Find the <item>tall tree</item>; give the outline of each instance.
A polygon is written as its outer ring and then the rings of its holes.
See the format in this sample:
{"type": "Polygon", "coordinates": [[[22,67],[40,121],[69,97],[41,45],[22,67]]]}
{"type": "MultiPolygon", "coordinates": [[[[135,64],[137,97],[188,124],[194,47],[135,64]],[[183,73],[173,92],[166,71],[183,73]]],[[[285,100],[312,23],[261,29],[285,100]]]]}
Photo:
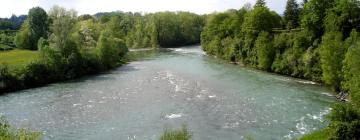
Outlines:
{"type": "Polygon", "coordinates": [[[256,52],[257,54],[258,68],[265,70],[270,70],[272,64],[274,59],[275,51],[271,41],[272,41],[271,38],[270,34],[267,32],[261,32],[258,37],[255,43],[256,52]]]}
{"type": "Polygon", "coordinates": [[[257,0],[254,6],[255,7],[265,7],[266,5],[266,4],[265,0],[257,0]]]}
{"type": "Polygon", "coordinates": [[[346,49],[343,46],[342,38],[342,34],[339,32],[329,32],[324,35],[322,39],[322,43],[320,49],[320,57],[321,65],[323,72],[323,80],[327,85],[332,86],[333,90],[339,91],[340,87],[340,83],[342,79],[342,70],[341,72],[342,66],[342,62],[344,58],[346,49]]]}
{"type": "Polygon", "coordinates": [[[30,8],[28,15],[28,22],[30,30],[31,35],[30,38],[30,46],[29,48],[33,50],[37,49],[38,40],[42,37],[47,39],[47,35],[49,30],[49,22],[47,14],[44,9],[43,9],[39,7],[35,7],[31,9],[30,8]]]}
{"type": "Polygon", "coordinates": [[[287,3],[286,8],[284,13],[284,17],[287,28],[290,29],[296,28],[299,24],[298,25],[299,13],[299,6],[296,1],[297,0],[288,0],[287,3]]]}
{"type": "Polygon", "coordinates": [[[332,8],[335,0],[312,0],[306,3],[302,12],[301,24],[302,28],[303,28],[315,35],[315,37],[319,38],[323,35],[325,30],[324,27],[323,22],[326,15],[326,11],[330,8],[332,8]]]}

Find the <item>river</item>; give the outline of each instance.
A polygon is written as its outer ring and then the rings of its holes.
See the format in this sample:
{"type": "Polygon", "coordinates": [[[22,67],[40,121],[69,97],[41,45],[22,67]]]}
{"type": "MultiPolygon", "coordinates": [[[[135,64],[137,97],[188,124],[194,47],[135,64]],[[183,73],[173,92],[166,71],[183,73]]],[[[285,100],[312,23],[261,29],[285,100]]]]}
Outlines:
{"type": "Polygon", "coordinates": [[[312,82],[263,72],[227,63],[205,55],[199,46],[172,49],[146,50],[133,53],[140,57],[135,61],[109,72],[95,76],[90,76],[71,81],[48,85],[43,87],[20,91],[0,96],[0,113],[6,117],[13,126],[24,127],[43,132],[43,139],[64,140],[111,140],[115,139],[122,140],[157,140],[165,128],[180,128],[184,123],[191,130],[194,140],[236,140],[248,138],[263,139],[291,139],[312,131],[327,126],[325,116],[330,110],[330,106],[335,100],[329,95],[330,91],[312,82]]]}

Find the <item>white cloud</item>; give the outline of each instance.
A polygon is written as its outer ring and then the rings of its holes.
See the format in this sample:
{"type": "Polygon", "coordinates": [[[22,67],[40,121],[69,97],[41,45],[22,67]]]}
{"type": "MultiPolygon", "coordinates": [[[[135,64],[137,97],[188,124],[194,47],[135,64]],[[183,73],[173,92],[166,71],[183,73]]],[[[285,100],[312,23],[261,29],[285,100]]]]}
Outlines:
{"type": "MultiPolygon", "coordinates": [[[[32,7],[38,6],[42,7],[48,11],[53,5],[58,5],[69,9],[73,9],[77,10],[81,14],[93,14],[98,12],[121,11],[144,12],[171,11],[188,11],[198,13],[200,14],[209,13],[216,11],[223,11],[230,8],[237,9],[241,8],[247,2],[253,3],[257,0],[2,0],[0,7],[0,17],[8,17],[12,14],[20,15],[21,14],[27,14],[28,10],[32,7]]],[[[282,13],[285,5],[286,0],[268,0],[268,6],[273,10],[277,11],[278,13],[282,13]]]]}

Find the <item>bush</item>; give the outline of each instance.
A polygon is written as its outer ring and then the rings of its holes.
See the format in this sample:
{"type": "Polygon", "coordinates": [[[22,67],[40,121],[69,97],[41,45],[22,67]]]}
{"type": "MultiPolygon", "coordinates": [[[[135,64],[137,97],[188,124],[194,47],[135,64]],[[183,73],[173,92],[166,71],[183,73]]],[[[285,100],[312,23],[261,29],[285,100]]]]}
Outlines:
{"type": "Polygon", "coordinates": [[[0,117],[0,139],[3,140],[40,140],[41,138],[41,133],[37,132],[33,132],[25,129],[16,129],[10,126],[8,122],[3,118],[5,117],[0,117]]]}
{"type": "Polygon", "coordinates": [[[192,136],[188,130],[186,126],[181,126],[183,127],[179,130],[177,130],[165,129],[161,137],[160,136],[160,140],[191,140],[192,138],[192,136]]]}
{"type": "Polygon", "coordinates": [[[342,61],[344,60],[345,54],[346,49],[343,46],[342,37],[341,33],[337,32],[329,32],[324,35],[322,41],[320,49],[320,56],[321,65],[323,73],[323,80],[326,85],[331,86],[334,90],[339,91],[340,87],[340,83],[342,79],[342,61]]]}
{"type": "Polygon", "coordinates": [[[17,78],[10,73],[8,68],[6,64],[1,64],[0,67],[0,93],[4,93],[11,90],[15,90],[21,87],[18,86],[18,84],[19,82],[17,78]]]}
{"type": "Polygon", "coordinates": [[[51,74],[46,65],[42,63],[38,62],[32,62],[25,67],[21,73],[22,73],[22,78],[24,86],[27,88],[39,86],[44,84],[49,83],[49,77],[47,77],[51,74]]]}
{"type": "Polygon", "coordinates": [[[257,52],[258,64],[258,68],[265,70],[270,70],[272,64],[274,59],[275,50],[272,44],[272,42],[270,34],[267,32],[261,32],[258,37],[255,43],[255,48],[257,52]]]}
{"type": "Polygon", "coordinates": [[[357,108],[350,104],[338,104],[333,107],[333,109],[331,113],[330,113],[328,117],[331,121],[331,122],[329,126],[331,134],[331,136],[330,134],[331,139],[347,140],[360,139],[360,116],[357,108]]]}

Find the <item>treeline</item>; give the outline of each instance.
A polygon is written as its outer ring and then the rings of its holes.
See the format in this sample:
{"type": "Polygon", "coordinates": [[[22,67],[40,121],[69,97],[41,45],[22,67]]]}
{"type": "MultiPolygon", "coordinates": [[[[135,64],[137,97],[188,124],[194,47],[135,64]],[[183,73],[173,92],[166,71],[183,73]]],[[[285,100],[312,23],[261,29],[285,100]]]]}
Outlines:
{"type": "Polygon", "coordinates": [[[173,47],[192,44],[200,43],[200,34],[205,23],[205,17],[193,13],[185,12],[161,12],[142,15],[141,13],[131,13],[113,12],[111,13],[103,13],[95,14],[98,16],[101,23],[109,23],[112,29],[116,31],[116,35],[124,38],[128,47],[133,48],[160,47],[173,47]]]}
{"type": "Polygon", "coordinates": [[[15,37],[15,43],[17,47],[25,49],[38,50],[41,55],[40,59],[27,65],[21,69],[9,69],[6,64],[1,64],[0,69],[0,93],[40,86],[49,83],[71,79],[88,74],[94,74],[105,70],[110,69],[122,64],[122,59],[128,50],[125,43],[124,39],[113,35],[114,31],[105,23],[100,25],[98,29],[92,27],[97,22],[90,20],[81,20],[77,15],[75,10],[67,10],[58,6],[54,6],[47,14],[41,7],[36,7],[29,10],[28,17],[15,37]]]}
{"type": "Polygon", "coordinates": [[[47,13],[42,8],[38,7],[30,9],[27,18],[16,33],[15,37],[10,37],[5,34],[1,36],[1,41],[20,49],[35,50],[39,51],[41,55],[41,59],[28,65],[21,69],[12,70],[5,64],[0,64],[0,93],[39,86],[49,83],[71,79],[84,75],[97,73],[109,69],[114,68],[124,63],[124,57],[129,48],[162,47],[170,47],[200,43],[200,34],[205,23],[205,17],[187,12],[161,12],[149,14],[132,13],[116,12],[95,14],[97,16],[85,15],[77,16],[76,11],[55,6],[47,13]]]}
{"type": "Polygon", "coordinates": [[[13,15],[9,18],[0,18],[0,30],[15,30],[19,29],[22,24],[27,17],[26,15],[21,15],[19,16],[13,15]]]}
{"type": "Polygon", "coordinates": [[[360,2],[356,0],[305,0],[302,4],[298,4],[295,0],[288,0],[285,12],[283,17],[272,11],[267,8],[264,0],[257,0],[256,4],[252,7],[247,5],[239,10],[231,10],[221,13],[217,13],[210,15],[201,35],[201,43],[204,49],[207,53],[229,61],[241,63],[245,65],[268,71],[296,77],[308,79],[324,83],[335,91],[341,91],[350,93],[351,103],[334,107],[333,113],[329,117],[332,121],[330,125],[331,134],[331,138],[336,139],[360,139],[360,121],[359,113],[360,97],[360,2]]]}

